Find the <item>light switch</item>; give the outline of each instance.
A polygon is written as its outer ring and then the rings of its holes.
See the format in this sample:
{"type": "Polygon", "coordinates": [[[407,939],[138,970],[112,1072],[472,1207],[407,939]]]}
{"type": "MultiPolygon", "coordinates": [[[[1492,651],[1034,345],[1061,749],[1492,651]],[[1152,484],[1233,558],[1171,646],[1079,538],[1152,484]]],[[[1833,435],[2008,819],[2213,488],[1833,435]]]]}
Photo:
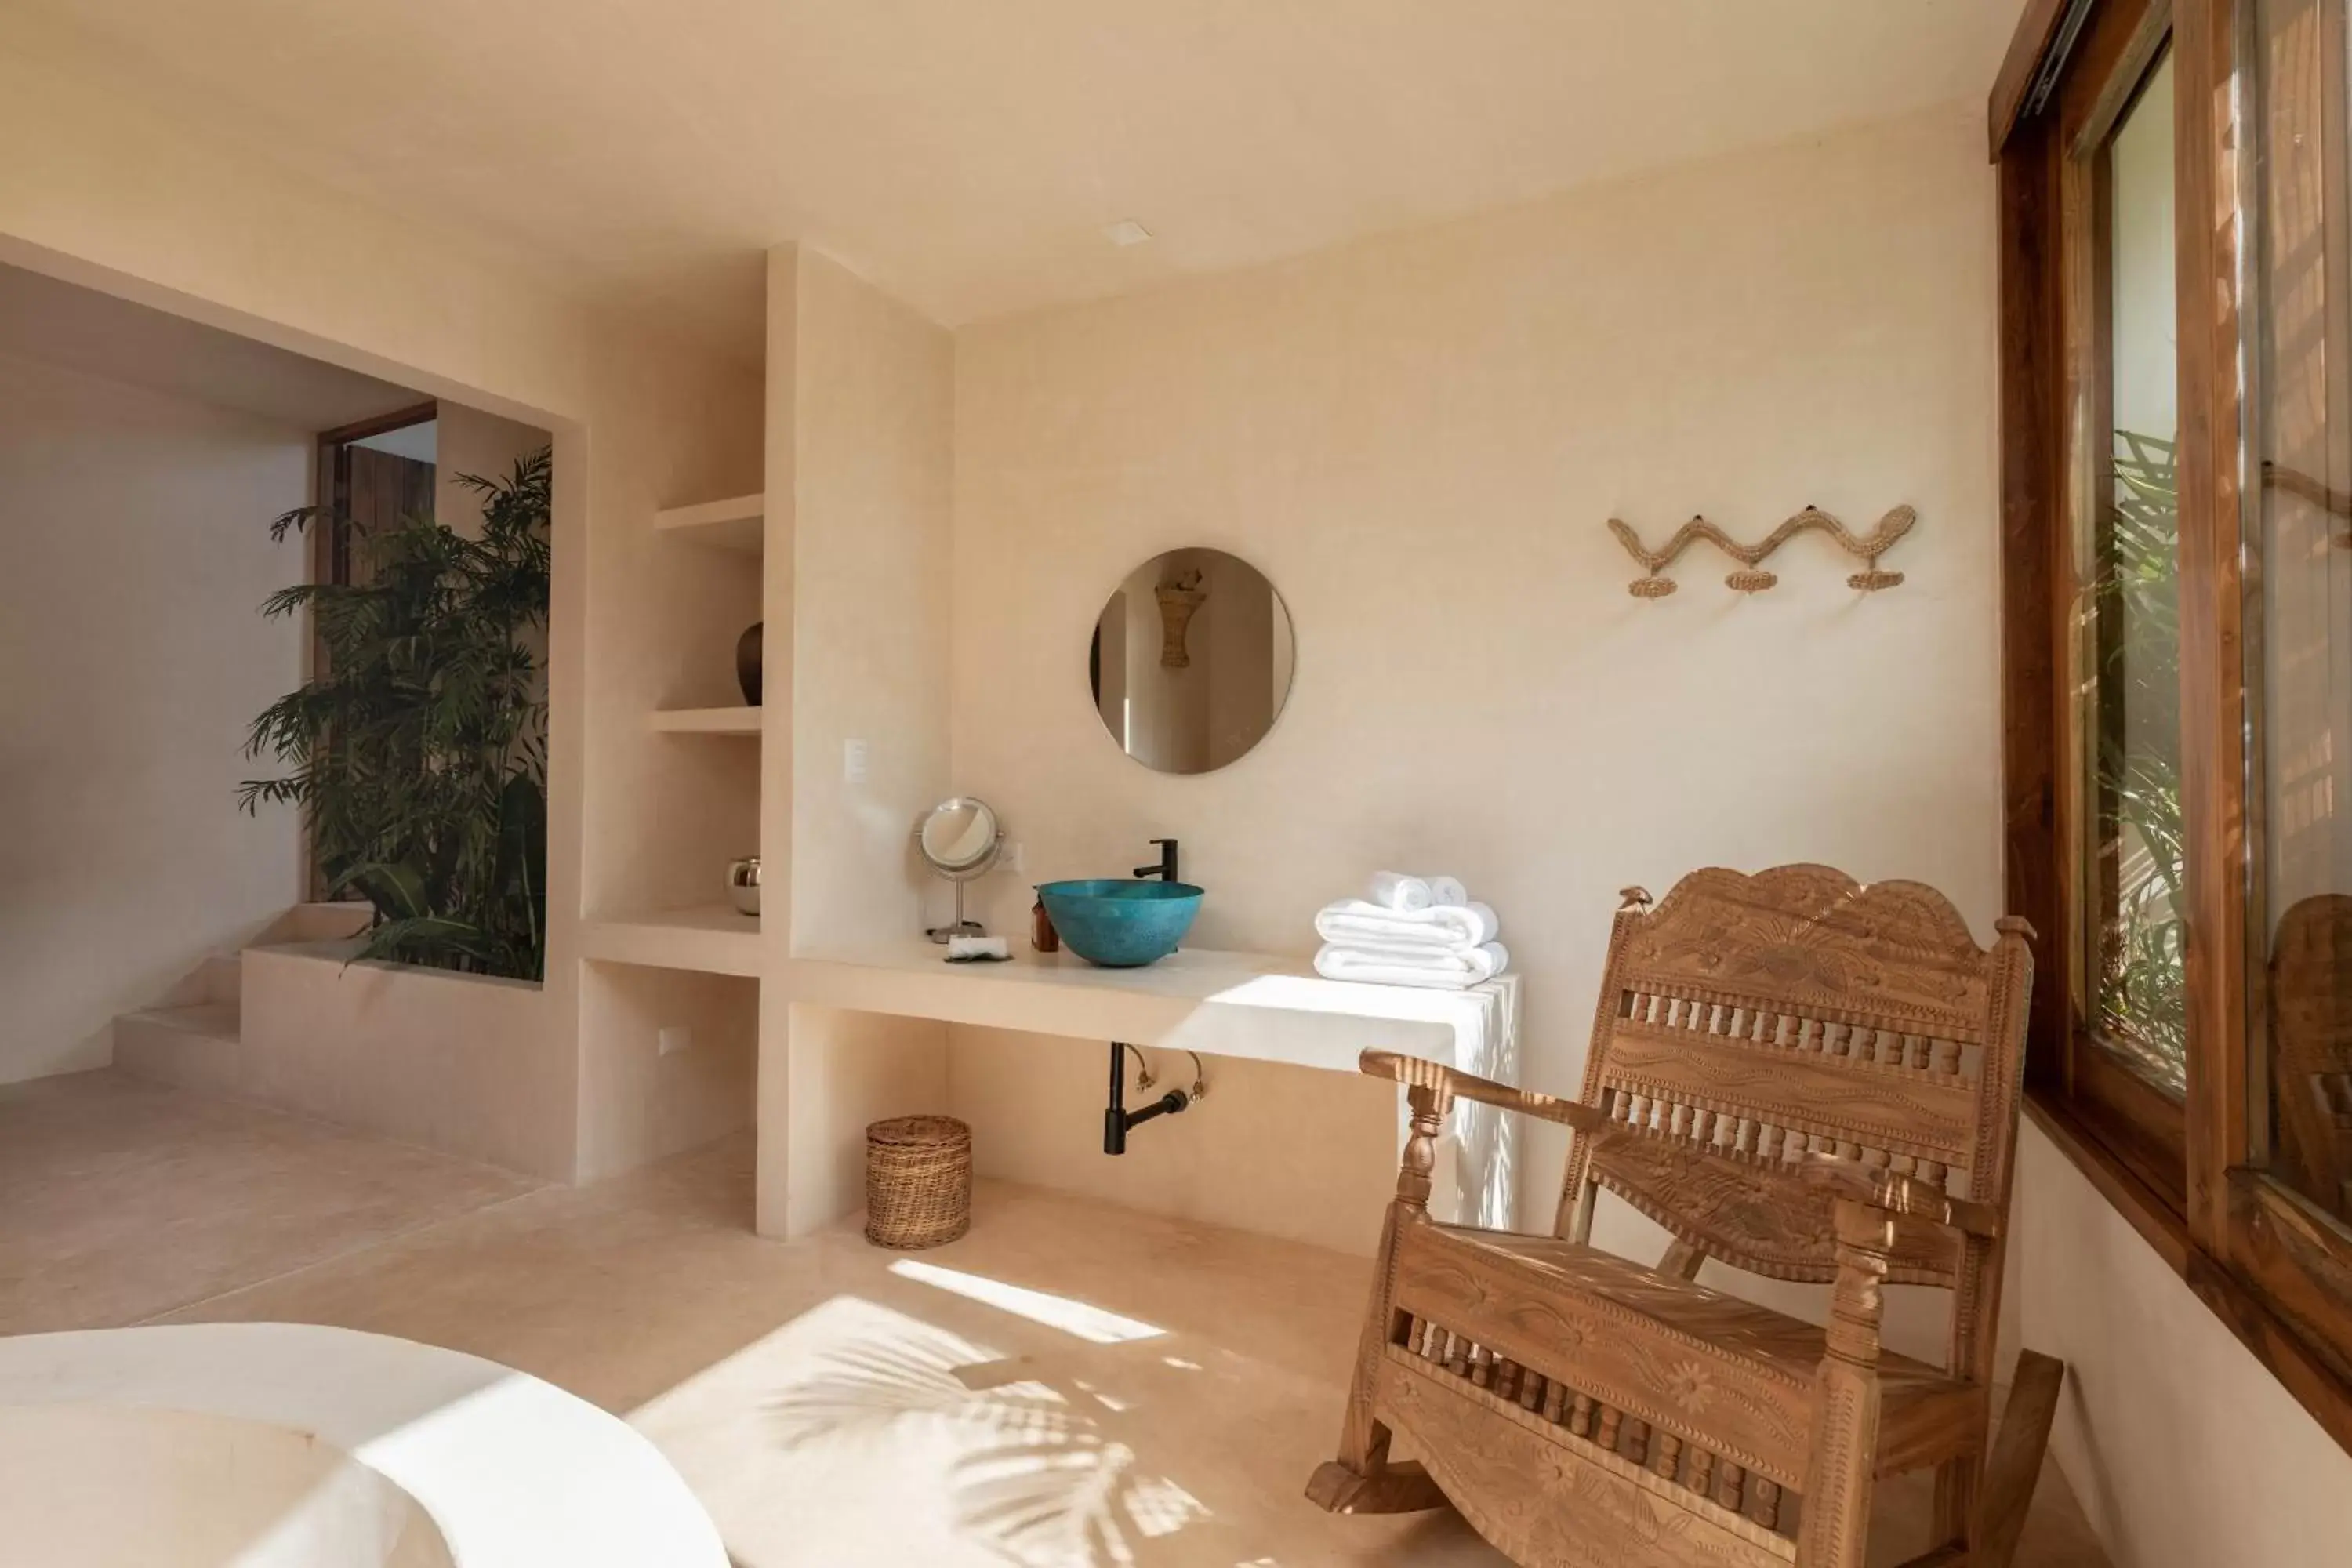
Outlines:
{"type": "Polygon", "coordinates": [[[690,1027],[684,1026],[662,1026],[657,1033],[657,1056],[667,1056],[688,1048],[692,1042],[690,1027]]]}
{"type": "Polygon", "coordinates": [[[844,742],[844,779],[846,784],[863,784],[867,780],[869,770],[869,743],[862,739],[848,739],[844,742]]]}

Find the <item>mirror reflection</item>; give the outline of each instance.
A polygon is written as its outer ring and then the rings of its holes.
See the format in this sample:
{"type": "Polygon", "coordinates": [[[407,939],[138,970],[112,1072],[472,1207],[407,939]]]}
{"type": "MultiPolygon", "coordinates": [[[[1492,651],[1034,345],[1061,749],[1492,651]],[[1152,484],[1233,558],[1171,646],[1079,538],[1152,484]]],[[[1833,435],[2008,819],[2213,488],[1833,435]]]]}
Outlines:
{"type": "Polygon", "coordinates": [[[983,868],[993,859],[1001,837],[994,813],[986,804],[971,797],[957,797],[939,805],[924,818],[919,830],[919,846],[927,861],[944,876],[983,868]]]}
{"type": "Polygon", "coordinates": [[[1266,578],[1249,563],[1222,551],[1189,547],[1166,552],[1137,567],[1112,593],[1095,626],[1089,654],[1089,679],[1097,710],[1110,735],[1130,757],[1163,773],[1200,773],[1221,768],[1246,753],[1270,730],[1287,699],[1295,660],[1292,627],[1286,605],[1266,578]]]}

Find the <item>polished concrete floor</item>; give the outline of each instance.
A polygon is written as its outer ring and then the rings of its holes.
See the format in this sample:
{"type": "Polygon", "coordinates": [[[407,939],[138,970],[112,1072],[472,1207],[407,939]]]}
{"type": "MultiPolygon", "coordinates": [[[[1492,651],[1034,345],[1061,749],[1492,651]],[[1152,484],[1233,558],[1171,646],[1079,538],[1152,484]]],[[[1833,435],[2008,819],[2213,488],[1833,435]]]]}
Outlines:
{"type": "MultiPolygon", "coordinates": [[[[1028,1189],[982,1186],[967,1238],[910,1258],[869,1247],[852,1223],[789,1245],[751,1235],[751,1143],[740,1137],[593,1188],[554,1187],[380,1139],[100,1072],[0,1089],[0,1332],[227,1319],[331,1323],[456,1347],[529,1371],[625,1415],[663,1447],[712,1512],[740,1568],[803,1564],[1271,1565],[1500,1562],[1452,1514],[1348,1520],[1322,1515],[1299,1496],[1307,1472],[1329,1452],[1365,1287],[1364,1260],[1028,1189]]],[[[2046,1469],[2018,1563],[2038,1568],[2102,1563],[2056,1470],[2046,1469]]],[[[1909,1486],[1884,1497],[1875,1558],[1894,1563],[1920,1545],[1924,1497],[1909,1486]]]]}

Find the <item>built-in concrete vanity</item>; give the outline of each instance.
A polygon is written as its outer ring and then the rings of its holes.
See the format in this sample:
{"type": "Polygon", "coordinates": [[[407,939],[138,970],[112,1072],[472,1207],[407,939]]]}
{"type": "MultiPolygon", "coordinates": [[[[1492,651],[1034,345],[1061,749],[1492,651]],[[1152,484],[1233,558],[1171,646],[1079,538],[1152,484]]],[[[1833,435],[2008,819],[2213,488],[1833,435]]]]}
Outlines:
{"type": "Polygon", "coordinates": [[[1377,1048],[1423,1056],[1489,1077],[1511,1068],[1503,1049],[1516,1024],[1518,977],[1509,973],[1472,990],[1453,991],[1336,982],[1321,978],[1297,961],[1247,952],[1188,948],[1145,968],[1106,970],[1070,954],[1022,952],[1003,963],[949,963],[939,947],[918,936],[902,942],[791,959],[784,984],[790,999],[844,1008],[1297,1064],[1354,1073],[1361,1050],[1377,1048]]]}
{"type": "MultiPolygon", "coordinates": [[[[1155,1053],[1192,1051],[1206,1058],[1206,1081],[1214,1095],[1219,1058],[1268,1061],[1354,1074],[1362,1050],[1376,1048],[1420,1056],[1506,1082],[1517,1079],[1519,983],[1513,973],[1462,992],[1338,982],[1321,978],[1298,961],[1266,954],[1188,948],[1142,969],[1100,969],[1072,954],[1022,952],[1003,963],[949,963],[939,947],[919,938],[789,959],[782,986],[790,1002],[837,1010],[1133,1045],[1155,1053]]],[[[1441,1217],[1496,1223],[1504,1217],[1509,1166],[1501,1118],[1485,1107],[1457,1107],[1439,1158],[1433,1207],[1441,1217]]],[[[1164,1081],[1190,1083],[1192,1065],[1180,1056],[1159,1066],[1164,1081]]],[[[1187,1131],[1181,1120],[1139,1136],[1181,1139],[1187,1131]]]]}

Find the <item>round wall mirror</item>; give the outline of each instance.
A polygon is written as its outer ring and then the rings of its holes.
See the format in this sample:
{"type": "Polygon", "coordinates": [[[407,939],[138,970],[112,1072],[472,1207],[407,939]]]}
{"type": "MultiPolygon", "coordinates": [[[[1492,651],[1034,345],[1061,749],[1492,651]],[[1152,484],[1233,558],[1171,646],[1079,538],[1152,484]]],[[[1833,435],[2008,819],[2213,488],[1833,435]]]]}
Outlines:
{"type": "Polygon", "coordinates": [[[1272,727],[1286,701],[1294,666],[1293,631],[1286,605],[1265,576],[1247,563],[1220,550],[1189,547],[1166,552],[1139,566],[1112,592],[1093,630],[1088,659],[1090,687],[1099,720],[1125,753],[1158,772],[1190,774],[1220,769],[1249,752],[1272,727]]]}

